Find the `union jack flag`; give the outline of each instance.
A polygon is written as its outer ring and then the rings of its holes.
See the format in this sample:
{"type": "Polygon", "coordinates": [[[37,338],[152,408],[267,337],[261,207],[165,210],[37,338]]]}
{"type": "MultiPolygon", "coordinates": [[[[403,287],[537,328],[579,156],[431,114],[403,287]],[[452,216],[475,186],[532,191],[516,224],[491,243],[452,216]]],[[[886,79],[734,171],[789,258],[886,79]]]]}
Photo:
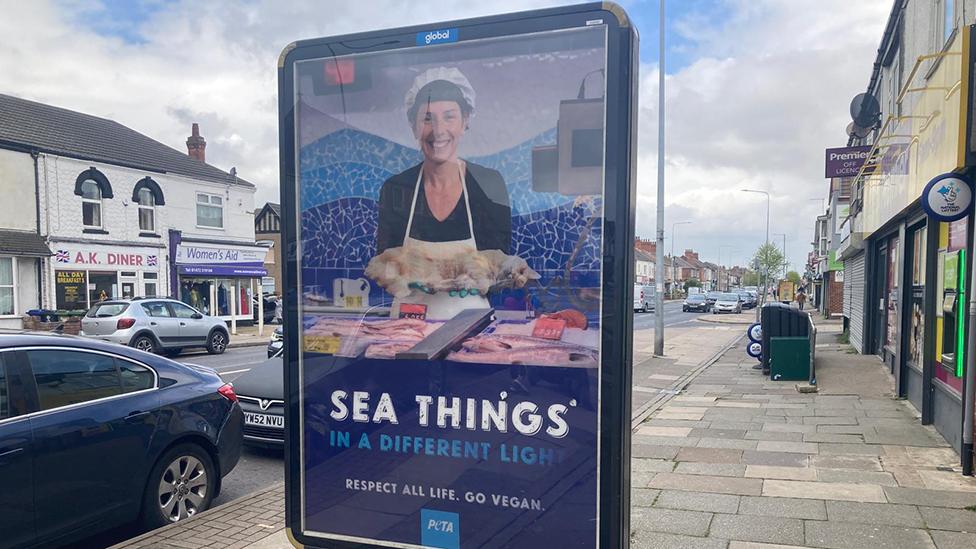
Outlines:
{"type": "Polygon", "coordinates": [[[57,262],[62,263],[70,263],[70,253],[66,250],[62,250],[58,249],[55,257],[57,262]]]}
{"type": "Polygon", "coordinates": [[[154,267],[152,266],[157,266],[157,256],[155,255],[149,255],[151,256],[147,256],[147,266],[154,267]]]}

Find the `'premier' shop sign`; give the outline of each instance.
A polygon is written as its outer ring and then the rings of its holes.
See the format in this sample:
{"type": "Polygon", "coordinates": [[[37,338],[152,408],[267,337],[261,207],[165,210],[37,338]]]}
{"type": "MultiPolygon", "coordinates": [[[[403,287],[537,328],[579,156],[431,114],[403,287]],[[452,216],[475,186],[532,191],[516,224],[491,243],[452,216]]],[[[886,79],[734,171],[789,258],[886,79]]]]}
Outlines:
{"type": "Polygon", "coordinates": [[[856,176],[867,159],[869,155],[871,146],[859,146],[855,147],[849,147],[826,149],[825,178],[846,177],[852,177],[856,176]]]}

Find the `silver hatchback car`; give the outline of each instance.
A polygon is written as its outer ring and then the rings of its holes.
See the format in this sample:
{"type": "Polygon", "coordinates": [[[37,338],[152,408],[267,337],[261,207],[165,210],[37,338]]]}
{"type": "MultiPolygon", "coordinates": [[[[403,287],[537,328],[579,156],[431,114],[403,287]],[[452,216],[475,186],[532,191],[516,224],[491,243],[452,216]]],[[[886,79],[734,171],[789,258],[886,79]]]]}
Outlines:
{"type": "Polygon", "coordinates": [[[162,298],[135,298],[104,301],[93,306],[82,320],[81,335],[105,341],[123,344],[145,351],[177,356],[186,347],[204,347],[210,354],[220,354],[226,350],[229,340],[226,324],[219,318],[205,315],[178,300],[162,298]]]}

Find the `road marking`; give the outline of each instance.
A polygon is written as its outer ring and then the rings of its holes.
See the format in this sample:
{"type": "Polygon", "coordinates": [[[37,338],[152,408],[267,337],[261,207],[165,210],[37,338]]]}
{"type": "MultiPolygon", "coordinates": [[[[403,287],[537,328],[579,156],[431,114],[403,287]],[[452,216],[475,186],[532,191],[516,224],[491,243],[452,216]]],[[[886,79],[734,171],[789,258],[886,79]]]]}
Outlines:
{"type": "Polygon", "coordinates": [[[250,370],[250,368],[246,368],[248,369],[243,369],[227,371],[218,371],[218,373],[223,375],[230,374],[246,372],[250,370]]]}

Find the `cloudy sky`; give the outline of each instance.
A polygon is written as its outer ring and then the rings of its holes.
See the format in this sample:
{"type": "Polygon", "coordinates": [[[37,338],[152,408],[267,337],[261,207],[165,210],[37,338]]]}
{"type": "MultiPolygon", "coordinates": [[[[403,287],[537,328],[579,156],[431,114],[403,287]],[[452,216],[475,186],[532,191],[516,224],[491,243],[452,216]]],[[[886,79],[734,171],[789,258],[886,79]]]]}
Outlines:
{"type": "MultiPolygon", "coordinates": [[[[765,237],[765,198],[740,191],[744,187],[772,193],[771,234],[785,234],[788,255],[796,268],[805,263],[815,221],[828,187],[823,177],[823,149],[844,144],[849,100],[865,88],[892,0],[669,0],[666,36],[666,248],[670,248],[672,222],[691,221],[679,227],[674,249],[695,248],[706,260],[743,264],[765,237]]],[[[418,3],[392,0],[364,0],[359,2],[255,0],[248,1],[82,0],[2,0],[4,16],[0,20],[0,92],[116,120],[182,151],[191,122],[199,122],[207,143],[207,161],[226,170],[235,165],[240,175],[258,185],[256,205],[278,200],[276,62],[281,49],[293,40],[541,7],[559,3],[541,0],[497,0],[489,4],[457,1],[418,3]]],[[[658,98],[658,0],[621,1],[636,22],[641,38],[641,63],[637,235],[655,237],[658,98]]]]}

